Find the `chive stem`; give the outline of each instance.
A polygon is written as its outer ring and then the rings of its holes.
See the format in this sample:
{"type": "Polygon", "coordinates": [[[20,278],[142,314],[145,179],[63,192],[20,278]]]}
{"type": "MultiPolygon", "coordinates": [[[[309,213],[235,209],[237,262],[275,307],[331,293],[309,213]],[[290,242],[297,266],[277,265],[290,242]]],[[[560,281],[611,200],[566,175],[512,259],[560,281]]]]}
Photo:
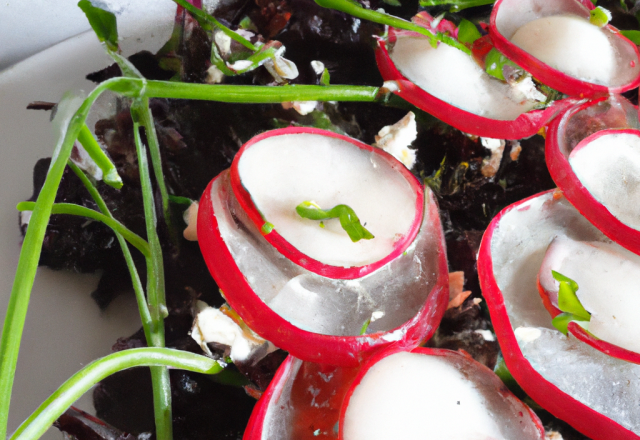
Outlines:
{"type": "MultiPolygon", "coordinates": [[[[136,267],[130,250],[123,236],[115,230],[114,232],[120,245],[127,267],[129,271],[136,299],[147,344],[151,347],[151,318],[144,291],[139,274],[136,267]]],[[[113,218],[111,213],[102,197],[96,187],[81,169],[70,161],[68,165],[79,178],[92,197],[98,208],[103,214],[113,218]]]]}
{"type": "MultiPolygon", "coordinates": [[[[103,223],[117,233],[121,234],[124,238],[141,252],[146,257],[150,257],[150,251],[148,243],[141,237],[131,231],[118,221],[112,218],[94,210],[80,205],[67,203],[57,203],[52,206],[51,214],[64,214],[84,217],[99,221],[103,223]]],[[[17,206],[17,211],[33,211],[35,207],[35,202],[20,202],[17,206]]]]}
{"type": "MultiPolygon", "coordinates": [[[[135,100],[132,105],[131,112],[134,128],[134,137],[138,159],[139,170],[143,199],[147,237],[151,253],[150,258],[147,258],[147,296],[152,322],[152,342],[155,347],[164,347],[164,319],[167,313],[164,290],[164,274],[162,250],[157,233],[157,220],[146,147],[142,141],[141,133],[143,114],[148,108],[143,100],[135,100]]],[[[156,439],[161,440],[172,440],[172,418],[170,381],[168,369],[161,367],[152,367],[151,370],[156,430],[156,439]]]]}
{"type": "Polygon", "coordinates": [[[319,5],[325,8],[337,10],[359,18],[400,29],[416,32],[429,38],[431,44],[434,48],[439,41],[458,49],[471,56],[471,50],[455,39],[440,32],[434,34],[427,29],[414,23],[405,20],[386,13],[363,8],[360,4],[352,0],[314,0],[319,5]]]}
{"type": "Polygon", "coordinates": [[[22,246],[10,297],[6,312],[0,344],[0,439],[6,438],[7,422],[18,355],[31,292],[34,282],[44,237],[58,188],[67,162],[75,142],[92,105],[102,92],[109,89],[131,92],[132,87],[139,86],[117,78],[103,82],[92,91],[71,119],[63,138],[57,155],[50,168],[34,207],[22,246]]]}
{"type": "Polygon", "coordinates": [[[59,417],[80,397],[94,385],[112,374],[125,369],[142,366],[148,366],[166,371],[168,367],[176,368],[206,374],[215,374],[223,370],[222,366],[216,361],[206,357],[188,352],[165,348],[137,348],[114,353],[91,363],[73,375],[39,406],[33,414],[25,420],[11,437],[11,440],[34,440],[39,438],[52,424],[59,417]]]}

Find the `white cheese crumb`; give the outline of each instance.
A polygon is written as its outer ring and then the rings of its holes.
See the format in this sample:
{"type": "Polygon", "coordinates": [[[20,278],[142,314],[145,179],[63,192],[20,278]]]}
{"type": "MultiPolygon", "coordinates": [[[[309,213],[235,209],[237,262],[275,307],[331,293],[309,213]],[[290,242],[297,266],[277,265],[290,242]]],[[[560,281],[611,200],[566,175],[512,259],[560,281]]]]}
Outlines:
{"type": "Polygon", "coordinates": [[[315,60],[310,63],[312,68],[317,75],[319,75],[323,74],[325,67],[324,63],[315,60]]]}
{"type": "Polygon", "coordinates": [[[415,119],[415,114],[410,111],[407,115],[395,124],[390,126],[386,126],[381,129],[375,137],[376,143],[375,145],[393,156],[400,161],[410,170],[415,165],[416,157],[416,150],[408,148],[417,137],[417,125],[415,119]]]}
{"type": "Polygon", "coordinates": [[[214,64],[207,69],[207,74],[205,80],[206,84],[216,84],[221,83],[224,77],[224,75],[222,71],[218,69],[214,64]]]}
{"type": "Polygon", "coordinates": [[[490,330],[475,330],[475,333],[477,333],[481,335],[485,340],[486,341],[492,342],[495,341],[495,338],[493,334],[490,330]]]}
{"type": "Polygon", "coordinates": [[[495,175],[499,168],[500,164],[506,144],[506,141],[501,139],[481,138],[481,143],[483,146],[491,151],[491,156],[487,159],[483,160],[483,164],[481,170],[482,175],[486,177],[491,177],[495,175]]]}
{"type": "Polygon", "coordinates": [[[195,200],[183,214],[183,218],[188,227],[183,231],[183,235],[186,240],[193,241],[198,241],[197,232],[197,222],[199,203],[195,200]]]}
{"type": "Polygon", "coordinates": [[[371,316],[370,322],[373,322],[381,318],[385,315],[385,312],[383,311],[374,311],[371,316]]]}
{"type": "Polygon", "coordinates": [[[517,340],[521,342],[531,342],[539,338],[543,334],[539,328],[523,327],[519,327],[513,330],[517,340]]]}
{"type": "Polygon", "coordinates": [[[531,76],[526,76],[526,77],[518,81],[511,83],[511,90],[514,101],[518,101],[523,102],[528,100],[542,102],[546,101],[547,97],[537,89],[535,84],[533,81],[531,76]]]}
{"type": "Polygon", "coordinates": [[[219,51],[221,56],[225,57],[230,54],[231,39],[228,35],[221,31],[215,33],[214,37],[214,41],[219,51]]]}
{"type": "Polygon", "coordinates": [[[301,115],[306,115],[310,113],[316,109],[318,102],[316,101],[296,101],[292,102],[283,102],[281,106],[285,109],[289,109],[293,108],[301,115]]]}

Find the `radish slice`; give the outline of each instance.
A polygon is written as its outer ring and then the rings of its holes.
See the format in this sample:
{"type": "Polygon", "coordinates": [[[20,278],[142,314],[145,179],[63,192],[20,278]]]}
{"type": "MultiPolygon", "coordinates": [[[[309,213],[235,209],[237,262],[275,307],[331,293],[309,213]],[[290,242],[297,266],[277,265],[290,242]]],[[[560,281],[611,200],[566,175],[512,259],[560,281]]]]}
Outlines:
{"type": "Polygon", "coordinates": [[[241,205],[258,228],[269,225],[269,232],[264,234],[266,239],[284,255],[310,271],[329,277],[347,279],[363,276],[379,268],[402,253],[415,238],[423,216],[423,190],[413,175],[398,161],[383,151],[334,133],[310,130],[296,132],[284,130],[275,130],[256,137],[243,146],[234,159],[231,170],[231,181],[234,192],[241,205]],[[300,217],[294,208],[304,201],[313,201],[326,210],[340,204],[350,205],[375,238],[354,243],[342,228],[338,219],[327,220],[322,223],[300,217]]]}
{"type": "Polygon", "coordinates": [[[607,243],[608,239],[586,219],[559,193],[547,192],[510,206],[494,218],[483,238],[479,254],[478,269],[482,288],[507,367],[523,389],[538,403],[557,417],[566,421],[579,431],[593,439],[640,439],[640,407],[636,404],[640,396],[640,384],[636,379],[640,374],[640,366],[607,355],[571,336],[567,337],[551,326],[551,318],[540,299],[537,287],[537,276],[548,247],[555,237],[565,236],[578,241],[607,243]]]}
{"type": "Polygon", "coordinates": [[[340,422],[340,440],[384,440],[392,438],[413,439],[431,438],[456,440],[481,439],[544,439],[544,431],[539,420],[531,410],[505,389],[503,384],[493,372],[466,355],[453,351],[418,348],[410,352],[385,353],[368,362],[362,369],[348,393],[344,404],[340,422]]]}
{"type": "Polygon", "coordinates": [[[570,99],[556,101],[545,109],[530,110],[535,104],[514,91],[510,86],[486,74],[472,58],[457,49],[442,43],[435,49],[430,46],[427,39],[416,34],[389,29],[389,42],[379,38],[376,59],[383,78],[388,81],[396,81],[397,88],[394,93],[446,123],[473,135],[501,139],[518,139],[536,134],[542,127],[562,111],[577,102],[570,99]]]}
{"type": "MultiPolygon", "coordinates": [[[[637,337],[640,332],[636,311],[640,309],[640,291],[637,281],[640,277],[640,257],[613,243],[575,241],[565,237],[558,237],[552,242],[547,251],[540,270],[539,278],[541,287],[549,297],[553,305],[557,308],[558,282],[550,276],[552,269],[576,281],[580,287],[577,292],[580,302],[591,315],[591,320],[571,328],[582,329],[580,333],[594,341],[600,340],[599,345],[589,344],[610,355],[631,362],[640,363],[640,342],[637,337]]],[[[574,336],[582,338],[574,332],[574,336]]]]}
{"type": "MultiPolygon", "coordinates": [[[[492,372],[465,355],[447,350],[416,348],[411,353],[392,348],[369,359],[365,364],[352,368],[343,368],[304,362],[289,356],[277,371],[276,375],[254,409],[243,439],[248,440],[313,440],[317,438],[346,440],[350,427],[345,424],[350,419],[346,415],[356,409],[358,394],[371,372],[389,361],[397,363],[398,358],[409,358],[410,362],[402,368],[403,374],[399,375],[397,370],[383,372],[391,374],[391,382],[405,376],[405,383],[423,385],[427,382],[435,382],[438,390],[446,392],[438,401],[434,396],[434,390],[430,388],[419,395],[420,400],[411,411],[421,410],[416,421],[408,420],[408,424],[415,424],[424,420],[427,408],[434,407],[439,410],[443,401],[452,403],[457,414],[456,421],[449,426],[448,435],[437,437],[450,439],[459,438],[466,440],[474,437],[452,437],[450,430],[469,425],[468,431],[478,430],[479,424],[472,424],[471,418],[491,426],[496,439],[544,439],[544,431],[537,416],[525,405],[512,395],[492,372]],[[407,368],[419,364],[420,370],[409,378],[407,368]],[[453,380],[442,383],[443,377],[439,373],[453,380]]],[[[396,419],[386,429],[396,428],[395,434],[401,433],[409,414],[403,413],[401,419],[396,419]]],[[[435,420],[428,424],[420,423],[429,430],[427,438],[436,438],[437,424],[435,420]]],[[[365,414],[356,423],[364,426],[374,414],[365,414]]],[[[374,391],[374,397],[378,402],[387,390],[374,391]]],[[[390,405],[406,406],[406,402],[393,400],[390,405]]],[[[391,438],[416,438],[396,435],[391,438]]],[[[392,393],[403,389],[390,389],[392,393]]]]}
{"type": "MultiPolygon", "coordinates": [[[[443,235],[434,196],[426,189],[421,204],[422,213],[415,238],[401,254],[362,277],[351,279],[328,278],[311,271],[281,253],[266,238],[258,227],[235,195],[231,173],[224,172],[210,183],[202,198],[198,214],[198,238],[205,261],[229,303],[255,332],[301,359],[337,365],[355,365],[369,351],[394,343],[413,347],[432,335],[444,312],[448,297],[448,275],[443,235]],[[369,321],[366,334],[360,335],[364,324],[369,321]]],[[[278,134],[314,133],[336,138],[335,134],[307,128],[293,128],[274,132],[278,134]]],[[[385,153],[377,152],[370,155],[374,163],[378,155],[405,168],[385,153]]]]}
{"type": "Polygon", "coordinates": [[[601,99],[575,106],[550,124],[546,140],[546,160],[551,176],[574,206],[606,235],[624,247],[636,253],[640,253],[640,222],[638,218],[640,211],[635,203],[631,203],[638,191],[636,180],[640,178],[640,126],[637,109],[622,97],[611,96],[608,100],[601,99]]]}
{"type": "Polygon", "coordinates": [[[490,34],[496,48],[517,64],[547,85],[569,95],[585,96],[597,93],[618,93],[637,87],[640,82],[640,55],[636,46],[609,25],[599,28],[589,22],[589,11],[595,7],[587,1],[569,0],[558,0],[551,2],[540,0],[500,0],[495,4],[491,17],[490,34]]]}

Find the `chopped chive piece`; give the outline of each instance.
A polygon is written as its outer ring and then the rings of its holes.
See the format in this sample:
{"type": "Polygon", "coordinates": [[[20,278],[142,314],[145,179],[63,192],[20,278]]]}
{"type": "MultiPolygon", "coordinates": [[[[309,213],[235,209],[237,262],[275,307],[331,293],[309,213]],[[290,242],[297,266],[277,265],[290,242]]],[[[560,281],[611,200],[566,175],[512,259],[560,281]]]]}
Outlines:
{"type": "Polygon", "coordinates": [[[321,76],[320,80],[320,84],[325,86],[329,86],[330,84],[330,74],[327,68],[325,68],[321,76]]]}
{"type": "Polygon", "coordinates": [[[458,40],[462,43],[466,43],[471,44],[482,36],[476,26],[470,21],[463,18],[458,27],[458,40]]]}
{"type": "Polygon", "coordinates": [[[594,25],[599,27],[603,27],[607,25],[612,17],[610,11],[599,6],[594,9],[590,11],[590,20],[589,18],[590,23],[594,25]]]}
{"type": "Polygon", "coordinates": [[[272,232],[274,228],[274,225],[268,222],[266,222],[262,225],[261,232],[264,234],[262,235],[266,235],[272,232]]]}
{"type": "Polygon", "coordinates": [[[577,289],[573,288],[572,284],[566,281],[560,281],[560,284],[558,294],[558,307],[561,311],[573,314],[585,320],[590,320],[591,315],[582,305],[576,294],[577,289]]]}
{"type": "Polygon", "coordinates": [[[553,278],[559,282],[567,282],[574,291],[577,291],[579,288],[578,283],[573,280],[572,279],[561,274],[553,270],[552,269],[552,274],[553,278]]]}
{"type": "Polygon", "coordinates": [[[486,72],[490,75],[500,80],[505,81],[503,69],[505,65],[510,65],[515,68],[520,69],[516,64],[507,58],[500,52],[494,48],[487,55],[485,59],[486,72]]]}
{"type": "Polygon", "coordinates": [[[366,332],[371,322],[371,318],[370,318],[366,320],[361,328],[359,335],[365,335],[366,332]]]}
{"type": "Polygon", "coordinates": [[[568,333],[568,324],[574,321],[579,324],[582,322],[589,321],[584,319],[576,315],[569,313],[562,313],[553,318],[552,323],[554,327],[565,335],[569,334],[568,333]]]}
{"type": "Polygon", "coordinates": [[[296,207],[296,211],[301,217],[313,220],[323,220],[335,218],[339,218],[341,226],[348,234],[353,243],[363,239],[373,239],[374,237],[361,223],[354,210],[345,204],[338,205],[326,211],[321,209],[317,204],[311,201],[304,201],[296,207]]]}

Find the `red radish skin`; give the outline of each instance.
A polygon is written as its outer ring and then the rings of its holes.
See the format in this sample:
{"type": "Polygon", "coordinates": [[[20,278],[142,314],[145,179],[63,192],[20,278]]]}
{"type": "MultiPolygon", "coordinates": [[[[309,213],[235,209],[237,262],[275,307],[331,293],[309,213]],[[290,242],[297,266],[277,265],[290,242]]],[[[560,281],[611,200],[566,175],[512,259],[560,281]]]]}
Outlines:
{"type": "MultiPolygon", "coordinates": [[[[636,75],[633,79],[626,84],[615,87],[609,87],[589,82],[575,78],[542,62],[508,40],[498,29],[496,21],[501,7],[517,7],[519,0],[498,0],[494,5],[490,19],[489,33],[495,47],[508,58],[530,73],[537,79],[550,87],[568,95],[582,98],[613,93],[621,93],[636,88],[640,85],[640,75],[636,75]]],[[[637,46],[621,34],[613,27],[608,24],[605,28],[611,32],[633,51],[635,57],[630,62],[630,66],[634,67],[639,63],[640,55],[637,46]]],[[[588,20],[588,11],[594,9],[595,5],[588,0],[572,0],[585,7],[586,16],[588,20]]]]}
{"type": "MultiPolygon", "coordinates": [[[[360,367],[331,367],[305,362],[296,370],[296,363],[302,362],[292,356],[288,356],[276,373],[269,386],[254,408],[247,427],[243,436],[243,440],[261,440],[270,434],[270,426],[274,421],[269,418],[269,410],[275,410],[274,405],[282,404],[279,400],[288,384],[292,383],[287,403],[293,407],[295,412],[290,429],[291,438],[278,440],[311,440],[315,438],[314,432],[319,429],[324,438],[337,440],[338,436],[334,431],[344,397],[360,367]],[[310,388],[314,390],[314,394],[309,393],[310,388]]],[[[281,420],[274,423],[287,423],[281,420]]],[[[276,413],[271,417],[279,417],[276,413]]]]}
{"type": "Polygon", "coordinates": [[[530,197],[507,207],[494,218],[483,236],[478,257],[478,273],[483,294],[488,306],[492,323],[502,351],[505,362],[512,376],[530,397],[553,415],[565,421],[582,433],[596,440],[609,440],[616,439],[625,440],[640,439],[640,437],[617,423],[573,398],[545,379],[541,374],[537,372],[523,355],[515,336],[507,311],[503,295],[495,278],[491,250],[491,243],[494,233],[499,226],[501,218],[506,214],[532,199],[552,195],[554,190],[550,190],[530,197]]]}
{"type": "MultiPolygon", "coordinates": [[[[553,103],[545,109],[533,110],[523,114],[514,120],[497,120],[477,115],[454,106],[430,94],[413,83],[401,74],[392,61],[387,49],[387,41],[378,38],[378,47],[376,51],[377,64],[382,76],[385,81],[397,81],[399,89],[394,93],[412,104],[431,114],[444,122],[472,135],[501,139],[519,139],[534,135],[546,124],[563,111],[576,103],[576,100],[568,99],[560,100],[553,103]]],[[[392,42],[396,38],[394,29],[389,29],[389,41],[392,42]]]]}
{"type": "MultiPolygon", "coordinates": [[[[491,376],[495,383],[496,387],[496,392],[502,395],[505,400],[510,400],[515,404],[522,407],[518,414],[521,418],[528,419],[534,424],[538,431],[540,440],[545,440],[545,431],[541,422],[535,413],[526,405],[520,401],[506,388],[501,380],[497,377],[493,371],[478,363],[467,353],[462,350],[456,352],[444,349],[435,349],[423,347],[416,347],[409,352],[431,356],[438,356],[457,359],[459,363],[465,362],[475,364],[481,367],[487,375],[491,376]]],[[[399,347],[392,347],[373,356],[364,363],[350,387],[345,396],[340,415],[339,426],[340,440],[344,440],[342,434],[344,431],[345,416],[351,398],[355,390],[362,380],[370,368],[383,359],[393,354],[405,351],[407,351],[399,347]]],[[[521,419],[520,424],[525,423],[521,419]]]]}
{"type": "MultiPolygon", "coordinates": [[[[597,200],[581,182],[573,171],[568,159],[570,152],[560,144],[561,131],[572,117],[582,111],[605,100],[605,97],[597,100],[577,105],[566,112],[563,116],[556,119],[549,125],[546,138],[545,156],[550,175],[569,201],[575,206],[577,210],[609,238],[636,254],[640,254],[640,232],[617,219],[604,205],[597,200]]],[[[640,134],[639,130],[627,129],[617,129],[613,130],[602,130],[595,133],[582,140],[575,148],[580,147],[603,135],[612,133],[627,133],[640,134]]]]}
{"type": "Polygon", "coordinates": [[[304,133],[321,135],[344,140],[362,149],[378,155],[403,176],[417,195],[414,220],[408,233],[396,241],[393,252],[377,262],[359,267],[344,267],[328,265],[316,260],[301,252],[278,233],[276,229],[264,235],[266,240],[282,254],[290,260],[310,271],[329,278],[340,279],[353,279],[362,277],[378,269],[402,254],[414,240],[420,228],[424,211],[424,191],[419,182],[406,167],[380,148],[373,147],[346,136],[324,130],[304,127],[291,127],[283,129],[269,131],[254,137],[242,146],[235,157],[230,170],[232,187],[235,195],[244,210],[257,228],[261,229],[266,222],[252,200],[251,196],[242,184],[239,174],[238,167],[241,156],[253,145],[267,138],[289,134],[297,134],[304,133]]]}
{"type": "MultiPolygon", "coordinates": [[[[391,330],[359,336],[333,336],[306,331],[294,325],[276,313],[255,293],[235,262],[221,235],[213,209],[211,198],[211,187],[220,175],[209,184],[201,199],[197,222],[199,243],[205,261],[230,305],[257,334],[302,360],[339,366],[355,366],[373,352],[395,343],[409,349],[418,345],[432,336],[444,313],[448,302],[448,272],[444,239],[436,202],[431,191],[427,200],[430,205],[428,217],[424,219],[424,224],[437,231],[438,243],[433,255],[437,255],[437,278],[423,305],[415,315],[401,326],[391,330]]],[[[301,132],[296,128],[285,132],[301,132]]],[[[312,130],[316,133],[325,133],[320,130],[312,130]]]]}

